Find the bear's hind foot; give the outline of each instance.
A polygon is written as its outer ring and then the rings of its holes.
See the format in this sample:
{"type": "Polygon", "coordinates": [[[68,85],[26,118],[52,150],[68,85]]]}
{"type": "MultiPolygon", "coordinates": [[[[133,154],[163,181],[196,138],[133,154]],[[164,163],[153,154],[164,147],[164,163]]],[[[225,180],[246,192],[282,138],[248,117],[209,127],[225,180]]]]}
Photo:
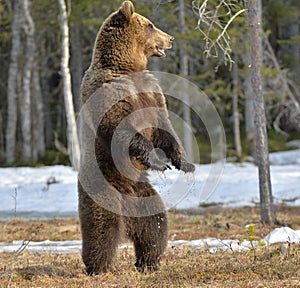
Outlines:
{"type": "Polygon", "coordinates": [[[135,266],[138,272],[145,273],[149,273],[157,271],[161,268],[160,267],[159,263],[151,264],[142,264],[137,262],[136,261],[135,266]]]}
{"type": "Polygon", "coordinates": [[[89,267],[87,265],[85,270],[87,275],[90,276],[94,276],[103,274],[107,273],[110,269],[107,268],[109,267],[101,267],[103,268],[97,267],[89,267]]]}

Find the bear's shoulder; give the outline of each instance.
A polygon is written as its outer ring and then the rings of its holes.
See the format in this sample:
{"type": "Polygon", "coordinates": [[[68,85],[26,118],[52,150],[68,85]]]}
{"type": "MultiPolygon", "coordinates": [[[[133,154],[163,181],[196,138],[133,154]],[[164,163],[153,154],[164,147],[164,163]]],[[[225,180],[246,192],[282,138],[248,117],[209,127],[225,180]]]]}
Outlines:
{"type": "Polygon", "coordinates": [[[122,75],[113,73],[111,70],[101,69],[96,71],[92,70],[88,70],[85,75],[81,87],[81,100],[83,104],[91,97],[96,94],[103,100],[107,99],[105,102],[116,100],[121,100],[126,97],[131,96],[148,93],[163,94],[157,79],[148,71],[122,75]]]}
{"type": "Polygon", "coordinates": [[[118,75],[115,75],[111,70],[107,69],[101,69],[97,70],[90,68],[85,72],[85,74],[82,81],[81,88],[81,100],[83,104],[87,101],[92,94],[99,88],[101,88],[104,84],[109,82],[118,77],[118,75]]]}

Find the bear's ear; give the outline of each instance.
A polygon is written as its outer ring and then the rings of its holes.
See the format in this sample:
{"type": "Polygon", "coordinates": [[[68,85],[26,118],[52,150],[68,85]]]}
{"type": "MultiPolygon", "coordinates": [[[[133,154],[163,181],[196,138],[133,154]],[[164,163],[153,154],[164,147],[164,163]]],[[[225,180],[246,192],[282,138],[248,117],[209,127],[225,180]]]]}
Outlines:
{"type": "Polygon", "coordinates": [[[134,6],[132,2],[130,1],[124,1],[122,5],[119,10],[122,14],[123,13],[127,20],[128,21],[129,21],[131,17],[134,12],[134,6]]]}
{"type": "Polygon", "coordinates": [[[116,13],[116,14],[113,15],[111,22],[111,26],[114,27],[123,27],[125,23],[127,23],[129,22],[131,17],[134,12],[134,6],[132,2],[130,1],[124,1],[122,5],[116,13]]]}

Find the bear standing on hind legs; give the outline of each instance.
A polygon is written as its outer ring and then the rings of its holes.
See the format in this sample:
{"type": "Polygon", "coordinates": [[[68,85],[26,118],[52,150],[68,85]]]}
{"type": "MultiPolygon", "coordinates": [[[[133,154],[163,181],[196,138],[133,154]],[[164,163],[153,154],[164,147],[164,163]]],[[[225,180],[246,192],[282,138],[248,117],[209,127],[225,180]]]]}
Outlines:
{"type": "Polygon", "coordinates": [[[146,170],[151,169],[162,171],[170,168],[160,157],[163,153],[176,168],[185,172],[194,172],[194,165],[186,162],[184,150],[170,123],[164,97],[156,79],[146,70],[147,60],[150,56],[164,57],[166,49],[171,49],[173,37],[156,28],[148,19],[134,12],[134,5],[129,1],[124,1],[121,7],[107,18],[98,32],[94,48],[92,62],[83,79],[81,87],[81,96],[82,108],[80,113],[81,121],[80,125],[81,159],[78,182],[79,198],[79,214],[82,237],[82,256],[88,274],[97,274],[105,272],[111,267],[121,231],[125,230],[126,234],[134,243],[136,261],[135,266],[141,271],[158,270],[160,258],[167,244],[168,229],[165,208],[159,195],[148,181],[146,170]]]}

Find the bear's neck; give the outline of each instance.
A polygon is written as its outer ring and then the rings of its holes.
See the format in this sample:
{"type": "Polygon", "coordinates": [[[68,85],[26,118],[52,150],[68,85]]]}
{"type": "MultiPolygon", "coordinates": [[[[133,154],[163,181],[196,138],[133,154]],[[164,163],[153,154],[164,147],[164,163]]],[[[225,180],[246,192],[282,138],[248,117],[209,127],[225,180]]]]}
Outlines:
{"type": "Polygon", "coordinates": [[[135,43],[131,40],[115,43],[112,41],[107,41],[107,39],[97,39],[93,54],[92,65],[93,69],[99,70],[100,69],[110,69],[113,73],[122,74],[126,74],[130,73],[139,72],[146,70],[147,64],[147,58],[143,51],[135,48],[135,43]],[[105,43],[105,45],[102,44],[105,43]]]}
{"type": "Polygon", "coordinates": [[[100,54],[98,55],[94,55],[94,58],[92,62],[93,64],[93,68],[97,70],[104,69],[108,69],[117,74],[126,74],[130,73],[139,72],[146,70],[147,65],[147,61],[143,60],[141,56],[137,59],[132,59],[129,57],[119,58],[115,57],[112,55],[106,55],[98,53],[100,54]]]}

